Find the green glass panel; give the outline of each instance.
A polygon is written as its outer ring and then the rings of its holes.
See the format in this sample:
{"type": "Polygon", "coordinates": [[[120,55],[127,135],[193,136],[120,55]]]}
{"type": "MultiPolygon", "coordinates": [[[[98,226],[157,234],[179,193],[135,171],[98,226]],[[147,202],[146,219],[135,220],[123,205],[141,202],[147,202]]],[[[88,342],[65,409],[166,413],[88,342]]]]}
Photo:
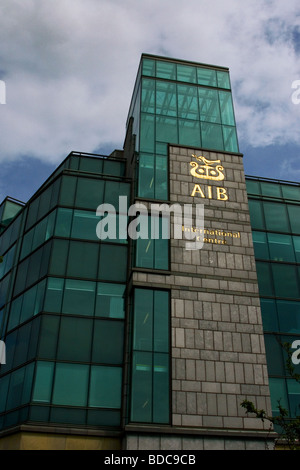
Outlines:
{"type": "Polygon", "coordinates": [[[142,422],[152,422],[152,353],[138,352],[133,352],[132,371],[131,403],[131,421],[142,422]]]}
{"type": "Polygon", "coordinates": [[[20,323],[21,323],[29,318],[33,316],[34,312],[35,304],[37,289],[37,285],[35,285],[35,286],[28,290],[23,294],[23,301],[21,314],[20,319],[20,323]]]}
{"type": "Polygon", "coordinates": [[[215,87],[217,86],[217,82],[216,71],[211,69],[198,67],[197,70],[197,76],[198,84],[203,85],[205,85],[215,87]]]}
{"type": "Polygon", "coordinates": [[[96,283],[94,282],[66,279],[65,284],[65,288],[62,309],[62,313],[78,315],[88,315],[92,316],[94,314],[95,294],[96,283]]]}
{"type": "Polygon", "coordinates": [[[97,290],[96,304],[95,315],[100,317],[119,318],[124,318],[125,314],[125,302],[124,297],[125,289],[125,285],[121,284],[102,283],[98,283],[97,290]]]}
{"type": "Polygon", "coordinates": [[[146,59],[144,58],[142,62],[142,74],[144,75],[151,76],[155,76],[155,61],[151,59],[146,59]]]}
{"type": "Polygon", "coordinates": [[[154,191],[155,187],[154,182],[154,155],[140,154],[139,171],[139,176],[138,180],[139,188],[138,194],[142,197],[154,198],[154,191]]]}
{"type": "Polygon", "coordinates": [[[282,347],[280,343],[280,339],[277,335],[271,334],[265,334],[265,343],[267,363],[268,371],[269,375],[283,375],[284,373],[283,351],[282,347]]]}
{"type": "Polygon", "coordinates": [[[86,362],[90,361],[91,346],[92,340],[92,320],[82,318],[70,317],[62,317],[61,320],[59,337],[58,342],[57,358],[61,360],[86,362]]]}
{"type": "Polygon", "coordinates": [[[135,289],[134,314],[134,329],[133,348],[136,350],[152,351],[153,345],[153,291],[145,289],[135,289]]]}
{"type": "Polygon", "coordinates": [[[300,206],[292,205],[287,205],[288,214],[292,232],[300,234],[300,206]]]}
{"type": "Polygon", "coordinates": [[[69,176],[63,175],[60,190],[60,195],[59,200],[61,205],[73,206],[74,205],[74,201],[76,188],[77,178],[73,176],[69,176]]]}
{"type": "Polygon", "coordinates": [[[24,367],[15,371],[11,374],[11,377],[7,399],[6,407],[8,410],[16,407],[20,405],[21,401],[23,386],[25,372],[25,368],[24,367]]]}
{"type": "Polygon", "coordinates": [[[23,363],[27,361],[28,348],[30,343],[31,327],[31,322],[29,322],[18,329],[18,334],[16,343],[15,347],[15,351],[13,363],[13,367],[16,367],[23,363]]]}
{"type": "Polygon", "coordinates": [[[275,300],[271,299],[260,299],[262,318],[263,323],[264,331],[269,332],[275,332],[279,331],[277,313],[276,305],[275,300]]]}
{"type": "Polygon", "coordinates": [[[143,239],[139,238],[136,242],[136,266],[138,267],[153,268],[154,266],[154,240],[148,239],[143,239]]]}
{"type": "Polygon", "coordinates": [[[300,263],[300,237],[294,236],[293,237],[293,241],[295,253],[296,261],[298,263],[300,263]]]}
{"type": "Polygon", "coordinates": [[[168,391],[169,387],[169,359],[168,354],[159,354],[157,353],[153,355],[153,415],[152,420],[156,423],[165,423],[169,421],[169,395],[168,391]]]}
{"type": "Polygon", "coordinates": [[[258,201],[251,199],[250,198],[248,202],[250,215],[252,229],[265,229],[265,225],[263,212],[262,203],[258,201]]]}
{"type": "Polygon", "coordinates": [[[123,350],[124,328],[124,322],[108,320],[96,320],[94,326],[94,330],[92,354],[92,363],[115,364],[122,364],[123,360],[123,350]]]}
{"type": "Polygon", "coordinates": [[[22,295],[18,297],[12,302],[11,307],[8,324],[8,330],[12,329],[13,328],[19,324],[22,306],[23,297],[22,295]]]}
{"type": "Polygon", "coordinates": [[[21,405],[23,405],[30,402],[31,398],[31,394],[33,381],[34,368],[35,364],[32,362],[33,363],[27,365],[25,368],[25,372],[23,388],[22,392],[21,405]]]}
{"type": "Polygon", "coordinates": [[[260,232],[252,231],[252,235],[255,254],[255,258],[258,259],[269,259],[269,254],[268,247],[267,236],[265,232],[260,232]]]}
{"type": "Polygon", "coordinates": [[[281,332],[300,334],[300,302],[287,301],[281,300],[277,300],[277,304],[279,323],[281,332]]]}
{"type": "Polygon", "coordinates": [[[105,182],[103,180],[84,178],[78,178],[77,188],[75,202],[75,206],[79,208],[90,209],[95,210],[99,205],[103,203],[104,187],[105,182]]]}
{"type": "Polygon", "coordinates": [[[268,241],[270,253],[270,259],[277,261],[295,262],[295,258],[293,246],[292,237],[288,235],[277,234],[269,233],[268,236],[268,241]]]}
{"type": "Polygon", "coordinates": [[[293,418],[299,417],[300,413],[300,383],[299,383],[294,380],[291,379],[287,380],[287,387],[288,397],[290,408],[290,416],[293,418]]]}
{"type": "Polygon", "coordinates": [[[261,194],[260,189],[260,183],[257,181],[246,179],[246,183],[247,193],[250,194],[259,195],[261,194]]]}
{"type": "Polygon", "coordinates": [[[177,64],[177,80],[180,81],[191,83],[197,83],[197,71],[196,67],[184,65],[177,64]]]}
{"type": "Polygon", "coordinates": [[[129,199],[130,193],[130,185],[127,183],[118,182],[110,181],[106,181],[105,188],[105,203],[113,205],[116,210],[117,211],[118,211],[119,205],[119,196],[127,196],[128,200],[129,199]]]}
{"type": "Polygon", "coordinates": [[[283,184],[281,184],[281,186],[283,197],[287,199],[291,199],[296,201],[300,201],[300,188],[299,186],[295,186],[283,184]]]}
{"type": "Polygon", "coordinates": [[[72,209],[62,208],[58,208],[57,211],[56,223],[55,228],[55,235],[59,237],[66,237],[66,238],[70,237],[73,210],[72,209]]]}
{"type": "Polygon", "coordinates": [[[279,184],[272,183],[268,182],[262,182],[260,183],[261,187],[261,192],[263,196],[275,197],[280,198],[282,197],[281,190],[281,188],[279,184]]]}
{"type": "Polygon", "coordinates": [[[89,398],[88,406],[92,407],[115,408],[121,408],[122,382],[122,368],[117,367],[91,366],[91,372],[89,398]]]}
{"type": "Polygon", "coordinates": [[[44,315],[42,319],[39,346],[39,357],[45,359],[55,359],[56,357],[57,341],[59,329],[60,317],[53,315],[44,315]]]}
{"type": "Polygon", "coordinates": [[[22,245],[21,255],[21,259],[22,259],[29,254],[32,250],[32,242],[34,234],[34,229],[32,229],[24,235],[22,245]]]}
{"type": "Polygon", "coordinates": [[[88,382],[89,374],[89,366],[80,364],[57,363],[56,367],[53,394],[53,404],[59,405],[78,406],[87,406],[87,401],[88,382]]]}
{"type": "Polygon", "coordinates": [[[81,425],[85,425],[86,421],[86,411],[83,409],[79,409],[59,407],[51,407],[50,414],[50,422],[55,423],[61,423],[81,425]]]}
{"type": "Polygon", "coordinates": [[[156,114],[159,114],[169,116],[177,116],[177,103],[176,88],[176,84],[168,82],[162,82],[158,81],[156,84],[156,114]]]}
{"type": "Polygon", "coordinates": [[[81,210],[74,210],[72,227],[71,236],[72,238],[76,238],[88,240],[92,240],[96,241],[97,239],[96,230],[96,226],[99,221],[99,219],[94,212],[85,211],[81,210]]]}
{"type": "Polygon", "coordinates": [[[153,350],[157,352],[169,352],[169,292],[156,290],[154,293],[154,320],[153,335],[154,339],[153,344],[153,350]]]}
{"type": "Polygon", "coordinates": [[[166,117],[162,116],[157,116],[156,119],[156,140],[167,143],[174,144],[178,143],[178,138],[177,119],[175,118],[166,117]]]}
{"type": "Polygon", "coordinates": [[[294,266],[290,265],[276,264],[272,264],[272,270],[274,281],[275,295],[279,297],[288,298],[299,298],[300,296],[297,274],[296,268],[294,266]]]}
{"type": "Polygon", "coordinates": [[[192,146],[199,147],[201,146],[200,123],[197,121],[191,121],[178,119],[179,135],[179,144],[182,145],[192,146]]]}
{"type": "Polygon", "coordinates": [[[222,126],[224,141],[224,150],[230,152],[239,152],[239,151],[236,128],[232,126],[222,126]]]}
{"type": "Polygon", "coordinates": [[[161,156],[157,155],[155,161],[155,198],[157,199],[166,200],[168,197],[168,158],[164,156],[161,156]]]}
{"type": "Polygon", "coordinates": [[[230,89],[230,84],[229,73],[224,71],[217,71],[217,83],[218,87],[223,88],[230,89]]]}
{"type": "Polygon", "coordinates": [[[120,426],[120,411],[115,410],[111,410],[101,409],[103,410],[95,409],[88,409],[87,416],[87,424],[91,426],[120,426]]]}
{"type": "Polygon", "coordinates": [[[97,277],[97,273],[99,252],[99,245],[96,243],[81,242],[73,241],[70,244],[68,260],[67,271],[67,277],[75,277],[82,278],[93,279],[97,277]]]}
{"type": "Polygon", "coordinates": [[[221,114],[221,118],[222,124],[233,126],[235,125],[235,121],[233,108],[232,97],[230,92],[220,91],[217,93],[219,94],[219,98],[221,114]]]}
{"type": "Polygon", "coordinates": [[[289,232],[290,230],[289,226],[289,222],[285,205],[271,202],[263,202],[266,225],[267,230],[283,232],[289,232]]]}
{"type": "Polygon", "coordinates": [[[218,124],[215,124],[203,122],[201,124],[202,146],[205,148],[220,150],[224,149],[222,130],[222,126],[218,124]]]}
{"type": "Polygon", "coordinates": [[[217,90],[206,89],[204,88],[198,88],[199,98],[200,120],[213,123],[221,123],[221,116],[220,111],[218,94],[217,90]]]}
{"type": "Polygon", "coordinates": [[[6,408],[6,404],[7,396],[9,388],[9,384],[11,376],[9,373],[7,376],[1,377],[0,384],[0,413],[2,413],[6,408]]]}
{"type": "Polygon", "coordinates": [[[197,92],[197,88],[193,86],[178,85],[177,89],[178,105],[178,117],[185,119],[199,120],[200,116],[199,115],[198,96],[197,92]]]}
{"type": "Polygon", "coordinates": [[[110,159],[105,159],[103,162],[103,173],[106,175],[121,176],[125,176],[125,162],[123,162],[115,161],[109,158],[110,159]]]}
{"type": "Polygon", "coordinates": [[[143,79],[142,82],[142,91],[141,108],[141,112],[150,113],[155,113],[155,80],[143,79]]]}
{"type": "Polygon", "coordinates": [[[103,171],[103,160],[98,158],[88,157],[81,157],[79,161],[79,170],[94,173],[102,173],[103,171]]]}
{"type": "Polygon", "coordinates": [[[279,416],[279,407],[278,409],[279,402],[282,407],[288,410],[289,408],[287,396],[286,383],[285,379],[281,378],[269,378],[270,391],[271,397],[271,402],[272,412],[273,416],[279,416]]]}
{"type": "Polygon", "coordinates": [[[68,250],[69,242],[66,240],[53,240],[51,257],[50,262],[49,270],[49,274],[59,275],[63,276],[65,275],[67,258],[68,254],[68,250]]]}
{"type": "Polygon", "coordinates": [[[268,263],[262,262],[256,262],[256,265],[258,281],[259,291],[261,296],[272,296],[274,295],[273,284],[272,280],[271,267],[268,263]]]}
{"type": "Polygon", "coordinates": [[[140,151],[143,152],[154,152],[155,132],[155,117],[151,115],[143,113],[141,115],[140,142],[140,151]]]}
{"type": "Polygon", "coordinates": [[[127,262],[127,247],[106,244],[102,243],[100,253],[99,277],[101,280],[114,281],[125,282],[126,278],[127,262]]]}
{"type": "Polygon", "coordinates": [[[57,278],[49,278],[47,283],[47,287],[45,295],[44,311],[48,312],[61,312],[62,299],[64,284],[64,280],[57,278]]]}
{"type": "Polygon", "coordinates": [[[176,80],[176,64],[169,62],[161,61],[157,61],[156,64],[156,76],[159,78],[169,79],[176,80]]]}

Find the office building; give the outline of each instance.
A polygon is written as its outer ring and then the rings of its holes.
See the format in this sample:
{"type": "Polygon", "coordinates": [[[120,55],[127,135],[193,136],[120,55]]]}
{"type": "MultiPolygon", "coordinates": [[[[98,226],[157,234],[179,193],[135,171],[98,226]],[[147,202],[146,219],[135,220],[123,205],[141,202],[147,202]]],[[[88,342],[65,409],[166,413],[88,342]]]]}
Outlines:
{"type": "Polygon", "coordinates": [[[291,410],[297,403],[297,393],[278,364],[273,367],[274,335],[297,337],[297,294],[300,282],[291,274],[297,271],[297,225],[294,221],[299,210],[299,185],[272,182],[251,178],[245,179],[242,155],[239,151],[228,69],[143,54],[141,60],[129,110],[123,149],[114,151],[109,157],[72,152],[25,205],[18,204],[16,215],[2,233],[0,249],[4,261],[1,265],[0,337],[6,344],[6,362],[0,368],[0,448],[101,449],[149,450],[266,449],[274,440],[268,424],[246,414],[240,403],[247,398],[270,413],[275,399],[286,389],[284,397],[291,410]],[[148,233],[143,237],[128,237],[127,229],[135,219],[129,208],[135,205],[145,209],[138,221],[148,233]],[[182,219],[180,225],[173,211],[167,212],[172,207],[193,207],[193,222],[182,219]],[[275,204],[272,217],[284,207],[287,224],[273,228],[268,204],[275,204]],[[153,237],[151,211],[153,204],[167,204],[156,219],[159,236],[153,237]],[[115,228],[114,237],[105,238],[100,221],[105,218],[108,226],[115,228]],[[196,207],[204,207],[204,226],[197,225],[196,207]],[[285,284],[280,284],[276,276],[282,268],[286,273],[285,284]],[[266,211],[256,222],[258,204],[266,211]],[[162,234],[167,225],[172,237],[164,238],[162,234]],[[108,204],[106,214],[96,210],[103,204],[108,204]],[[283,320],[285,307],[289,309],[288,321],[283,320]],[[199,243],[193,250],[187,243],[199,243]],[[265,278],[266,269],[272,278],[265,278]]]}

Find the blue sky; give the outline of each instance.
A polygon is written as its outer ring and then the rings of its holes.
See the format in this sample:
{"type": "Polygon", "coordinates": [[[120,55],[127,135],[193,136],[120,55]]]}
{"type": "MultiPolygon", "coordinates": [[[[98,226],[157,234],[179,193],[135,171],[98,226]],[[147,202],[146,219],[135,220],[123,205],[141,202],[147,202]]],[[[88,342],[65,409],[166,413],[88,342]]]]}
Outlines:
{"type": "Polygon", "coordinates": [[[299,1],[250,0],[244,3],[239,0],[190,0],[186,2],[179,0],[63,0],[54,3],[44,0],[0,0],[0,79],[6,84],[6,104],[0,104],[0,200],[9,195],[26,202],[54,169],[72,150],[105,154],[122,147],[125,134],[125,123],[140,57],[142,52],[229,67],[230,71],[240,148],[243,154],[246,174],[295,181],[300,181],[300,105],[293,102],[293,82],[300,79],[300,10],[299,1]]]}

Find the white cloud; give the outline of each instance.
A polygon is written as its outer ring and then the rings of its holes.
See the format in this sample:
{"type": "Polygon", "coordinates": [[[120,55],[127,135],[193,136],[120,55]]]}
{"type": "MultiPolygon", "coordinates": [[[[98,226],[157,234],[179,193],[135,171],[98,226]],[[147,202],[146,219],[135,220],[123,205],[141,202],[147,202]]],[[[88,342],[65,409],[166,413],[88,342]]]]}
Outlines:
{"type": "Polygon", "coordinates": [[[230,67],[237,122],[240,139],[255,146],[292,142],[300,144],[299,122],[300,108],[292,103],[292,82],[300,77],[299,59],[293,40],[293,32],[297,30],[300,12],[297,0],[282,2],[271,0],[251,0],[244,2],[237,0],[190,0],[186,2],[179,0],[63,0],[54,3],[48,0],[2,0],[0,7],[0,79],[5,80],[7,90],[6,105],[0,105],[0,160],[14,160],[23,155],[32,155],[45,161],[58,162],[72,150],[91,151],[112,142],[117,146],[122,146],[125,133],[125,123],[140,56],[144,52],[230,67]]]}

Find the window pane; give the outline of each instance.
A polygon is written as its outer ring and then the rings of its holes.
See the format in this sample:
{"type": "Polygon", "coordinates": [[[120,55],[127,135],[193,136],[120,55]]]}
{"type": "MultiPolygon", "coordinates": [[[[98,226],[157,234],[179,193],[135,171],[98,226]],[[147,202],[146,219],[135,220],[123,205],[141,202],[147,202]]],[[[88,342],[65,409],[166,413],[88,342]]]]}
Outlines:
{"type": "Polygon", "coordinates": [[[270,265],[268,263],[258,262],[257,261],[256,265],[259,289],[261,297],[262,296],[270,296],[274,295],[272,277],[270,265]]]}
{"type": "Polygon", "coordinates": [[[235,121],[233,107],[231,94],[232,93],[223,91],[219,91],[220,108],[221,112],[221,118],[222,124],[233,126],[235,125],[235,121]]]}
{"type": "Polygon", "coordinates": [[[47,315],[43,315],[41,329],[40,333],[39,350],[39,357],[46,359],[55,359],[56,355],[57,341],[59,329],[59,324],[60,320],[58,316],[51,315],[51,316],[47,315]]]}
{"type": "Polygon", "coordinates": [[[64,284],[64,280],[62,279],[49,278],[47,283],[47,287],[46,291],[44,309],[48,312],[61,312],[62,297],[64,284]]]}
{"type": "Polygon", "coordinates": [[[57,213],[55,231],[55,235],[61,237],[70,237],[70,235],[72,219],[73,210],[64,208],[57,208],[57,213]]]}
{"type": "Polygon", "coordinates": [[[295,233],[299,233],[300,235],[300,206],[287,205],[288,212],[289,216],[290,223],[292,232],[295,233]]]}
{"type": "Polygon", "coordinates": [[[221,150],[224,148],[222,130],[222,126],[218,124],[212,124],[204,122],[201,123],[202,145],[205,149],[206,148],[221,150]]]}
{"type": "Polygon", "coordinates": [[[263,215],[262,202],[250,199],[249,198],[248,205],[249,203],[249,208],[251,223],[252,228],[255,229],[265,229],[264,217],[263,215]]]}
{"type": "Polygon", "coordinates": [[[96,283],[92,282],[66,279],[62,311],[62,313],[72,314],[87,315],[94,315],[95,291],[96,283]]]}
{"type": "Polygon", "coordinates": [[[234,152],[239,152],[239,151],[236,128],[232,126],[227,126],[223,125],[222,127],[223,131],[224,143],[224,149],[225,151],[234,152]]]}
{"type": "Polygon", "coordinates": [[[132,378],[131,399],[131,420],[138,422],[151,422],[152,418],[152,353],[138,352],[134,352],[133,355],[132,378]]]}
{"type": "Polygon", "coordinates": [[[295,266],[289,265],[282,265],[272,264],[272,269],[274,281],[275,293],[276,296],[285,298],[289,297],[294,298],[299,298],[300,296],[297,274],[295,266]]]}
{"type": "Polygon", "coordinates": [[[294,251],[292,241],[292,237],[288,235],[276,234],[272,234],[268,234],[268,238],[270,253],[270,259],[277,261],[282,261],[295,262],[294,251]]]}
{"type": "Polygon", "coordinates": [[[120,284],[102,283],[98,283],[95,315],[97,316],[115,318],[124,318],[125,314],[125,303],[124,299],[125,285],[120,284]]]}
{"type": "Polygon", "coordinates": [[[122,246],[110,245],[102,243],[101,247],[100,256],[100,261],[99,278],[104,280],[113,281],[118,281],[123,282],[126,280],[127,258],[127,248],[122,246]]]}
{"type": "Polygon", "coordinates": [[[86,406],[87,402],[87,395],[89,371],[89,366],[78,364],[73,364],[57,363],[55,377],[53,395],[53,404],[73,406],[86,406]]]}
{"type": "Polygon", "coordinates": [[[272,332],[279,331],[276,306],[275,300],[267,299],[261,299],[260,301],[261,305],[262,319],[263,321],[264,331],[272,332]]]}
{"type": "Polygon", "coordinates": [[[300,187],[298,186],[292,186],[284,184],[281,184],[282,193],[284,198],[289,199],[294,199],[292,200],[300,201],[300,187]]]}
{"type": "Polygon", "coordinates": [[[178,120],[179,132],[179,144],[182,145],[188,145],[198,147],[201,147],[200,124],[198,121],[178,120]]]}
{"type": "Polygon", "coordinates": [[[73,277],[86,278],[92,279],[97,277],[97,273],[99,250],[99,245],[96,243],[79,242],[73,241],[70,244],[67,269],[67,276],[73,277]]]}
{"type": "Polygon", "coordinates": [[[197,83],[196,67],[181,65],[177,64],[177,80],[180,81],[192,83],[197,83]]]}
{"type": "Polygon", "coordinates": [[[160,78],[171,79],[176,80],[176,65],[173,63],[171,63],[163,61],[156,61],[156,76],[160,78]]]}
{"type": "Polygon", "coordinates": [[[269,378],[270,389],[271,395],[271,400],[272,412],[273,416],[279,416],[278,402],[280,401],[280,405],[284,408],[288,410],[289,409],[287,397],[286,383],[285,379],[277,378],[269,378]]]}
{"type": "Polygon", "coordinates": [[[169,359],[167,354],[154,354],[153,361],[153,422],[158,423],[165,423],[169,421],[169,392],[168,394],[169,386],[169,365],[168,361],[169,359]]]}
{"type": "Polygon", "coordinates": [[[263,182],[261,182],[261,191],[263,196],[277,197],[280,198],[282,197],[281,192],[280,185],[278,184],[263,182]]]}
{"type": "Polygon", "coordinates": [[[62,360],[79,361],[90,361],[90,357],[92,338],[92,320],[72,317],[62,317],[61,320],[60,330],[58,346],[57,358],[62,360]]]}
{"type": "Polygon", "coordinates": [[[60,191],[60,196],[59,200],[61,205],[73,206],[74,204],[75,191],[76,189],[77,178],[73,176],[69,176],[63,175],[62,180],[60,191]]]}
{"type": "Polygon", "coordinates": [[[141,111],[147,113],[155,113],[155,80],[143,79],[142,82],[142,96],[141,111]]]}
{"type": "Polygon", "coordinates": [[[116,367],[92,366],[91,369],[89,400],[88,406],[94,407],[115,408],[121,408],[122,376],[122,368],[116,367]]]}
{"type": "Polygon", "coordinates": [[[155,187],[154,182],[154,155],[140,154],[139,171],[139,179],[138,183],[139,185],[139,189],[138,193],[140,197],[154,198],[154,191],[155,187]]]}
{"type": "Polygon", "coordinates": [[[141,115],[141,119],[140,142],[140,151],[143,152],[154,152],[155,133],[155,117],[151,115],[143,113],[141,115]]]}
{"type": "Polygon", "coordinates": [[[198,102],[197,87],[178,85],[178,117],[186,119],[198,120],[200,118],[199,113],[198,102]]]}
{"type": "Polygon", "coordinates": [[[73,238],[78,238],[90,240],[97,240],[96,231],[96,226],[98,222],[98,218],[95,213],[91,212],[78,210],[74,210],[72,229],[71,236],[73,238]]]}
{"type": "Polygon", "coordinates": [[[278,204],[270,202],[263,202],[267,230],[270,230],[282,232],[290,232],[288,217],[287,216],[286,208],[284,204],[278,204]]]}
{"type": "Polygon", "coordinates": [[[176,90],[176,85],[172,83],[166,82],[167,83],[161,82],[157,82],[156,87],[156,114],[160,114],[170,116],[177,116],[176,90]]]}
{"type": "Polygon", "coordinates": [[[217,71],[217,79],[218,87],[223,88],[230,89],[230,86],[229,73],[224,71],[217,71]]]}
{"type": "Polygon", "coordinates": [[[269,259],[269,254],[268,250],[267,237],[266,233],[262,232],[257,232],[253,231],[252,234],[255,256],[258,259],[269,259]]]}
{"type": "Polygon", "coordinates": [[[153,346],[152,342],[153,332],[153,291],[145,289],[135,289],[134,314],[134,339],[133,348],[139,350],[145,350],[152,351],[153,346]]]}
{"type": "Polygon", "coordinates": [[[124,327],[124,323],[120,321],[102,320],[96,320],[94,327],[94,332],[92,356],[92,362],[111,364],[122,364],[123,360],[123,349],[124,327]]]}
{"type": "Polygon", "coordinates": [[[54,367],[54,363],[50,362],[45,362],[39,361],[41,362],[37,362],[36,371],[35,381],[33,395],[33,402],[39,402],[50,403],[51,398],[52,384],[54,367]]]}
{"type": "Polygon", "coordinates": [[[163,142],[174,144],[178,143],[178,142],[177,119],[169,117],[159,116],[160,117],[156,117],[156,140],[163,142]]]}
{"type": "Polygon", "coordinates": [[[260,195],[260,183],[257,181],[246,179],[246,181],[247,193],[250,194],[260,195]]]}
{"type": "Polygon", "coordinates": [[[59,275],[64,276],[65,274],[68,251],[69,242],[66,240],[53,240],[51,257],[49,270],[49,274],[59,275]]]}
{"type": "Polygon", "coordinates": [[[214,70],[199,67],[198,69],[197,67],[197,72],[198,84],[202,85],[213,86],[213,87],[217,86],[217,82],[216,71],[214,70]]]}
{"type": "Polygon", "coordinates": [[[300,334],[300,302],[278,300],[277,303],[278,315],[279,319],[280,331],[285,332],[300,334]]]}
{"type": "Polygon", "coordinates": [[[283,350],[277,335],[265,334],[265,342],[267,362],[268,369],[269,375],[284,375],[283,350]]]}
{"type": "Polygon", "coordinates": [[[288,396],[289,400],[291,417],[294,418],[298,417],[300,414],[300,383],[298,383],[294,380],[289,379],[288,381],[287,379],[287,384],[288,396]]]}
{"type": "Polygon", "coordinates": [[[80,208],[91,209],[95,210],[103,202],[104,186],[104,180],[91,179],[85,178],[79,178],[78,180],[77,187],[75,203],[76,207],[80,208]]]}
{"type": "Polygon", "coordinates": [[[203,89],[199,88],[198,90],[199,96],[200,120],[203,121],[215,123],[221,123],[221,119],[219,103],[218,94],[217,90],[205,89],[204,87],[203,89]]]}
{"type": "Polygon", "coordinates": [[[158,291],[154,291],[154,339],[153,350],[159,352],[169,352],[169,293],[165,291],[158,291]]]}

